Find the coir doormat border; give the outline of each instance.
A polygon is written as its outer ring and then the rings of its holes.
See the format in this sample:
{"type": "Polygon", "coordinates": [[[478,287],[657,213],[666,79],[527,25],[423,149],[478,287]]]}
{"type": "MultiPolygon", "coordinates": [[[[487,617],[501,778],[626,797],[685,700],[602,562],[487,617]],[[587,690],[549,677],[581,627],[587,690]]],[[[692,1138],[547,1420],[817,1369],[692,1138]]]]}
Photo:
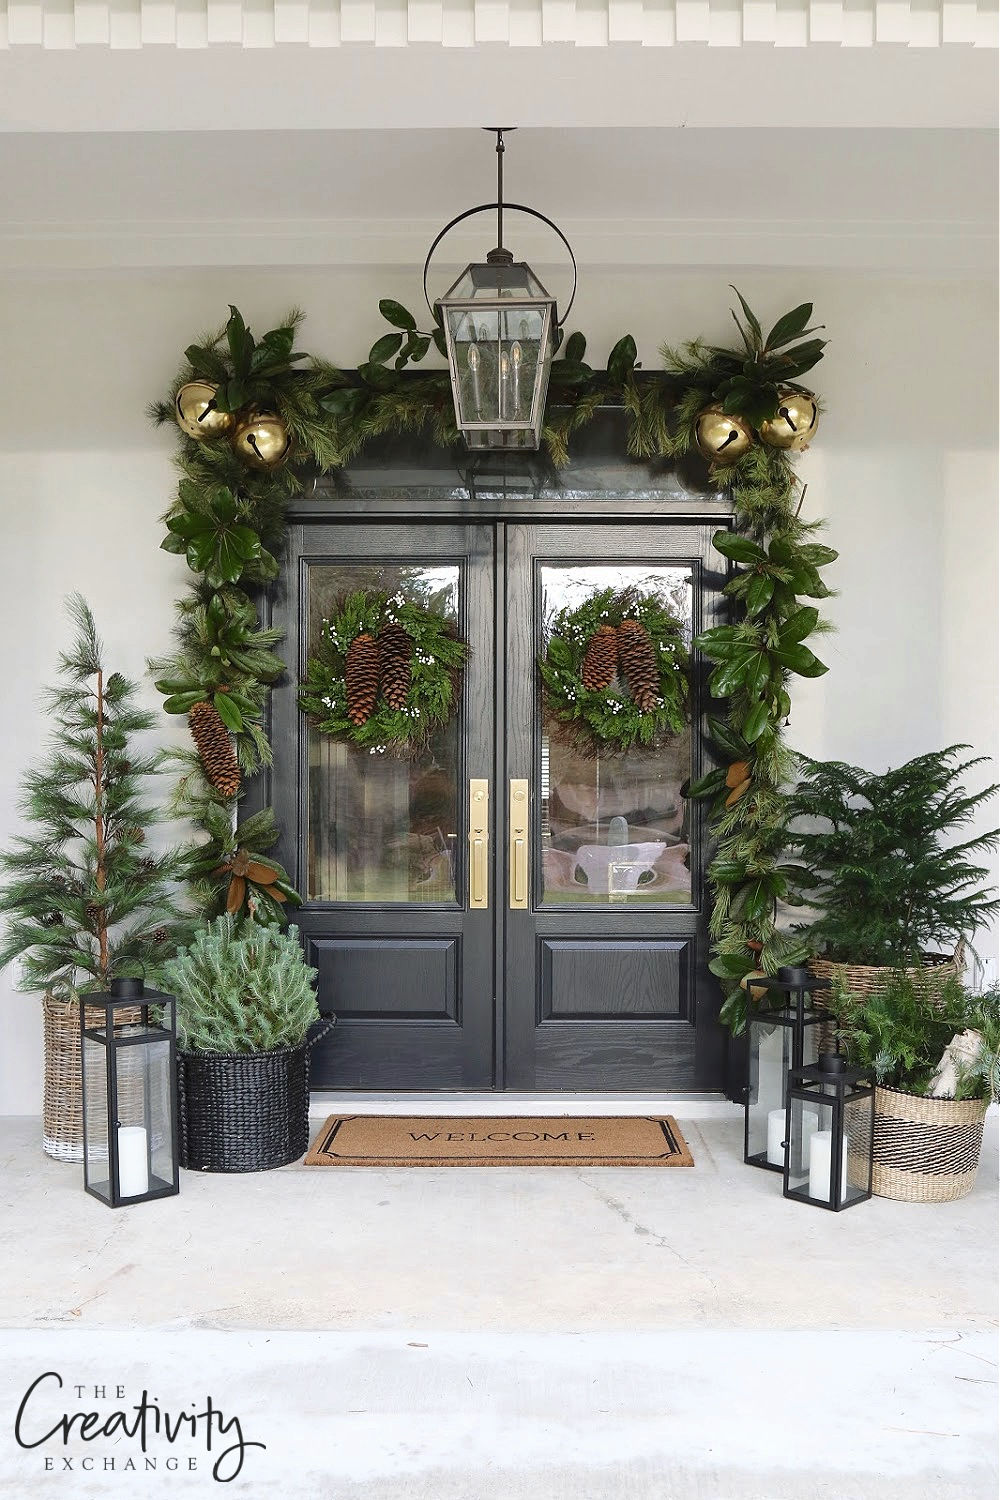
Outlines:
{"type": "Polygon", "coordinates": [[[623,1116],[585,1117],[488,1116],[484,1117],[356,1115],[330,1115],[314,1139],[304,1160],[307,1166],[393,1167],[456,1166],[579,1166],[654,1167],[695,1166],[688,1146],[673,1117],[623,1116]],[[402,1148],[407,1134],[435,1150],[407,1151],[402,1148]],[[575,1136],[578,1140],[566,1139],[565,1148],[556,1152],[537,1149],[552,1144],[552,1137],[575,1136]],[[505,1150],[502,1136],[517,1144],[515,1150],[505,1150]]]}

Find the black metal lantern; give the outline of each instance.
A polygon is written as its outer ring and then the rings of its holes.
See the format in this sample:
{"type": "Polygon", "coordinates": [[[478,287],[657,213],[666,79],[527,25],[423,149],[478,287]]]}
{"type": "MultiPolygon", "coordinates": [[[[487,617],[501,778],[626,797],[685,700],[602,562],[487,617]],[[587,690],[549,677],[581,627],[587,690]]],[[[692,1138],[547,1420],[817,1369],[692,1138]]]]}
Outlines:
{"type": "Polygon", "coordinates": [[[497,137],[498,188],[496,205],[480,205],[457,216],[436,236],[424,264],[424,291],[430,307],[426,279],[432,255],[446,233],[468,217],[496,209],[498,242],[483,262],[469,264],[443,297],[438,298],[431,309],[444,334],[458,428],[470,450],[537,450],[540,445],[548,382],[560,324],[568,315],[576,290],[576,262],[567,238],[552,221],[539,211],[503,201],[504,128],[493,128],[497,137]],[[533,216],[552,228],[567,249],[573,265],[574,286],[563,320],[557,318],[556,302],[526,262],[515,261],[513,253],[502,245],[504,208],[533,216]]]}
{"type": "Polygon", "coordinates": [[[146,989],[141,979],[114,979],[109,993],[80,995],[83,1090],[84,1169],[86,1190],[113,1208],[175,1194],[179,1191],[176,1102],[176,1000],[170,995],[146,989]]]}
{"type": "Polygon", "coordinates": [[[815,1062],[818,1056],[817,1028],[828,1019],[828,1013],[816,1004],[814,994],[831,988],[831,981],[813,978],[807,968],[789,967],[780,969],[775,977],[755,977],[748,982],[755,988],[765,988],[783,1003],[779,1008],[752,1010],[747,1026],[748,1080],[745,1108],[745,1163],[776,1172],[784,1171],[787,1084],[789,1071],[815,1062]]]}
{"type": "Polygon", "coordinates": [[[789,1077],[786,1128],[787,1150],[783,1196],[837,1211],[864,1201],[872,1196],[872,1171],[875,1089],[860,1070],[849,1069],[842,1055],[822,1054],[817,1065],[792,1070],[789,1077]]]}

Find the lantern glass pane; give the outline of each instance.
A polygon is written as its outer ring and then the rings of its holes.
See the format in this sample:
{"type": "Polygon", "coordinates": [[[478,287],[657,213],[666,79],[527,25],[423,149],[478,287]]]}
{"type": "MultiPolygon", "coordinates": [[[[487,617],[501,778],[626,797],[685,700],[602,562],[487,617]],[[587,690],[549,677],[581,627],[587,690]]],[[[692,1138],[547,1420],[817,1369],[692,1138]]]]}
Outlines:
{"type": "MultiPolygon", "coordinates": [[[[834,1101],[818,1093],[806,1099],[792,1096],[790,1102],[788,1161],[788,1188],[790,1192],[799,1192],[812,1202],[833,1205],[833,1178],[834,1134],[840,1113],[835,1107],[834,1101]]],[[[841,1156],[841,1173],[842,1193],[846,1178],[846,1151],[841,1156]]]]}
{"type": "Polygon", "coordinates": [[[513,298],[549,298],[549,293],[525,262],[506,265],[493,265],[483,262],[468,265],[446,295],[447,299],[458,299],[479,298],[493,300],[513,298]]]}
{"type": "Polygon", "coordinates": [[[108,1049],[103,1042],[84,1035],[82,1045],[83,1061],[84,1109],[84,1148],[85,1182],[95,1193],[109,1201],[111,1196],[108,1133],[108,1112],[107,1095],[108,1073],[108,1049]]]}
{"type": "Polygon", "coordinates": [[[785,1086],[788,1072],[792,1065],[792,1027],[755,1017],[750,1024],[749,1088],[747,1104],[747,1136],[746,1153],[748,1158],[763,1155],[775,1166],[783,1164],[783,1152],[774,1148],[784,1137],[785,1086]],[[774,1140],[780,1114],[780,1132],[774,1140]],[[768,1155],[769,1129],[772,1149],[768,1155]]]}
{"type": "Polygon", "coordinates": [[[845,1203],[852,1203],[869,1196],[872,1158],[872,1131],[874,1104],[874,1094],[864,1097],[847,1099],[845,1106],[845,1133],[847,1164],[845,1203]]]}
{"type": "Polygon", "coordinates": [[[540,371],[547,365],[547,318],[545,310],[529,306],[518,306],[510,308],[447,308],[446,313],[453,349],[460,424],[490,423],[500,427],[529,427],[536,407],[536,388],[540,371]]]}

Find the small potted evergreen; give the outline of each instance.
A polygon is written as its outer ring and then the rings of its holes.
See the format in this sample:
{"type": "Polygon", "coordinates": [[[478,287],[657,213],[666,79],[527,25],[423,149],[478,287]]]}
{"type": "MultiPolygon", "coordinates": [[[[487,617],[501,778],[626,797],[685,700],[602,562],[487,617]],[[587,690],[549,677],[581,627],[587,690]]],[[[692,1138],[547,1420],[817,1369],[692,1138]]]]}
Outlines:
{"type": "MultiPolygon", "coordinates": [[[[0,856],[0,914],[8,919],[0,950],[0,968],[17,961],[16,989],[42,996],[44,1048],[43,1148],[53,1158],[79,1162],[83,1156],[79,994],[108,990],[113,979],[142,977],[154,984],[162,979],[162,963],[189,933],[191,922],[179,910],[173,894],[187,862],[180,852],[153,848],[147,837],[160,817],[146,796],[163,763],[161,754],[140,747],[136,739],[153,726],[155,716],[137,707],[137,684],[108,669],[91,611],[80,595],[67,601],[76,639],[60,659],[60,682],[45,695],[53,737],[44,759],[23,774],[20,803],[26,827],[0,856]]],[[[93,1025],[103,1024],[103,1011],[87,1013],[93,1025]]]]}
{"type": "Polygon", "coordinates": [[[278,927],[224,915],[198,931],[193,944],[165,966],[166,985],[177,998],[180,1162],[185,1168],[223,1172],[257,1171],[283,1166],[304,1155],[308,1142],[310,1028],[321,1020],[314,989],[317,971],[306,964],[296,934],[278,927]]]}
{"type": "Polygon", "coordinates": [[[789,801],[790,847],[799,869],[788,880],[797,890],[797,899],[820,912],[814,921],[796,929],[813,953],[811,967],[818,977],[835,979],[856,995],[876,994],[902,969],[921,982],[939,982],[962,973],[964,947],[1000,905],[989,892],[990,870],[976,858],[996,848],[999,829],[963,839],[962,834],[979,808],[998,792],[996,785],[969,794],[961,779],[986,758],[961,759],[965,744],[926,754],[880,774],[835,761],[823,762],[800,756],[801,778],[789,801]]]}
{"type": "Polygon", "coordinates": [[[838,985],[839,1035],[853,1065],[864,1068],[876,1082],[873,1166],[873,1193],[903,1201],[949,1201],[967,1195],[975,1182],[987,1106],[1000,1093],[1000,991],[972,996],[954,976],[929,980],[897,971],[874,994],[856,995],[838,985]]]}

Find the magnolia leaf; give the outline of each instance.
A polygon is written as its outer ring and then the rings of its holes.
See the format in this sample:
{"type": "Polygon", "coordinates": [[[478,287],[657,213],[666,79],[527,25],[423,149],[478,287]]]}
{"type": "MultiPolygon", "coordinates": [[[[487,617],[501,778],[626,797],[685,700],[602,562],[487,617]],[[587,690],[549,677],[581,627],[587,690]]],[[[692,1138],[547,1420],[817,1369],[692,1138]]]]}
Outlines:
{"type": "Polygon", "coordinates": [[[171,695],[167,697],[162,706],[165,712],[172,714],[178,714],[187,713],[194,704],[203,700],[205,696],[204,692],[199,689],[171,695]]]}
{"type": "Polygon", "coordinates": [[[726,530],[719,530],[713,535],[712,542],[715,549],[730,560],[745,563],[763,562],[766,557],[762,548],[750,539],[726,530]]]}
{"type": "Polygon", "coordinates": [[[758,574],[752,578],[746,590],[745,599],[745,604],[747,615],[752,616],[759,614],[771,600],[774,592],[774,579],[765,574],[758,574]]]}
{"type": "Polygon", "coordinates": [[[770,711],[769,705],[766,700],[761,700],[750,710],[743,724],[743,736],[751,744],[758,740],[768,724],[770,711]]]}
{"type": "Polygon", "coordinates": [[[216,692],[214,696],[214,705],[227,729],[234,733],[239,733],[243,727],[243,722],[241,713],[234,701],[228,694],[221,692],[216,692]]]}
{"type": "Polygon", "coordinates": [[[822,566],[838,560],[839,554],[836,550],[821,544],[810,543],[802,546],[798,550],[799,557],[804,561],[815,567],[822,566]]]}
{"type": "Polygon", "coordinates": [[[756,341],[756,347],[763,348],[763,336],[760,322],[739,290],[735,285],[729,284],[738,297],[748,324],[756,341]]]}
{"type": "Polygon", "coordinates": [[[377,340],[369,352],[369,363],[375,365],[381,364],[395,355],[400,349],[403,342],[403,334],[386,334],[377,340]]]}
{"type": "Polygon", "coordinates": [[[802,676],[812,678],[823,675],[828,671],[828,667],[818,659],[810,649],[803,645],[795,643],[787,647],[780,647],[773,652],[774,656],[781,666],[802,676]]]}
{"type": "Polygon", "coordinates": [[[778,348],[809,331],[806,327],[813,311],[813,303],[802,303],[778,319],[768,334],[765,346],[767,350],[778,348]]]}
{"type": "Polygon", "coordinates": [[[412,314],[398,302],[392,299],[381,299],[378,304],[381,315],[394,327],[408,331],[416,330],[416,321],[412,314]]]}
{"type": "Polygon", "coordinates": [[[565,359],[576,362],[582,362],[585,356],[586,348],[586,337],[581,331],[576,331],[568,337],[565,347],[565,359]]]}
{"type": "Polygon", "coordinates": [[[819,617],[817,609],[811,606],[800,608],[781,625],[779,634],[780,644],[783,649],[789,645],[803,640],[815,630],[819,617]]]}

